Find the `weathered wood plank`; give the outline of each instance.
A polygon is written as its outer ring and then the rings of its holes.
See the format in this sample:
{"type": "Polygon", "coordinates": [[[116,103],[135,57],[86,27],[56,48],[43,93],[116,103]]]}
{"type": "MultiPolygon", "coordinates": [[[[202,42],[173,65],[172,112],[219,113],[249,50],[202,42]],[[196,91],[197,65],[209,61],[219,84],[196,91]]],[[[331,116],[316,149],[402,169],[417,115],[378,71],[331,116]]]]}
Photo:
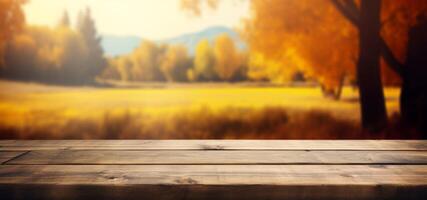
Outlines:
{"type": "Polygon", "coordinates": [[[7,161],[20,155],[24,153],[26,153],[22,151],[20,152],[12,152],[4,151],[0,151],[0,163],[2,164],[7,161]]]}
{"type": "Polygon", "coordinates": [[[193,165],[212,164],[220,165],[225,164],[326,164],[427,164],[427,151],[118,151],[108,150],[104,151],[94,150],[46,150],[44,151],[32,151],[15,159],[9,161],[4,164],[27,165],[44,165],[53,164],[57,165],[80,164],[113,164],[130,165],[177,164],[189,164],[193,165]]]}
{"type": "Polygon", "coordinates": [[[427,165],[0,165],[0,184],[56,184],[75,185],[82,184],[86,185],[135,184],[185,185],[308,185],[379,185],[384,184],[407,185],[427,185],[427,165]]]}
{"type": "Polygon", "coordinates": [[[40,150],[71,149],[78,150],[91,149],[132,150],[388,150],[392,151],[397,150],[427,150],[427,141],[407,141],[391,140],[387,141],[381,140],[347,140],[343,141],[329,140],[240,140],[58,140],[31,140],[27,141],[11,140],[0,141],[0,150],[40,150]]]}
{"type": "Polygon", "coordinates": [[[80,166],[34,165],[30,166],[4,165],[0,167],[0,194],[7,199],[41,198],[46,199],[84,199],[88,198],[97,199],[297,199],[425,199],[427,195],[427,165],[418,165],[414,166],[400,165],[389,166],[385,165],[288,165],[253,165],[249,166],[233,165],[203,165],[199,166],[189,165],[150,165],[142,166],[128,165],[122,166],[112,165],[80,166]]]}
{"type": "Polygon", "coordinates": [[[38,140],[28,141],[7,140],[0,142],[0,160],[5,159],[0,167],[0,195],[2,199],[162,199],[329,199],[427,199],[427,141],[376,141],[372,140],[360,141],[310,141],[298,141],[220,140],[148,140],[42,141],[38,140]]]}

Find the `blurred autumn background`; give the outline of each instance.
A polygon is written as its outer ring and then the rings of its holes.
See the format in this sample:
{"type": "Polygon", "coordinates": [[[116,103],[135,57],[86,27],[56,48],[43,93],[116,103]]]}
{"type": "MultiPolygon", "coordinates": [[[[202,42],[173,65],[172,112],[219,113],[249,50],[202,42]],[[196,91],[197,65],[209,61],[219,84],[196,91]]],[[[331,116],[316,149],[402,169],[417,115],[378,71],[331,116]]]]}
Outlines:
{"type": "Polygon", "coordinates": [[[101,1],[7,0],[0,0],[0,138],[15,139],[334,139],[401,138],[418,139],[427,137],[427,27],[427,0],[175,0],[159,1],[105,0],[101,1]]]}

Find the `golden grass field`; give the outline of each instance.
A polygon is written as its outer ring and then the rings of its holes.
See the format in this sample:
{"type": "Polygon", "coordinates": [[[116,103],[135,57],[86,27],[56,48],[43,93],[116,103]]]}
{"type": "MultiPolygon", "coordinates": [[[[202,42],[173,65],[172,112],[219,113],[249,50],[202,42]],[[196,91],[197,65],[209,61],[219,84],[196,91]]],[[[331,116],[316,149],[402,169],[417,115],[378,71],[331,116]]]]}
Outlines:
{"type": "MultiPolygon", "coordinates": [[[[260,87],[241,85],[214,84],[184,85],[163,85],[162,87],[126,88],[62,87],[28,83],[0,81],[0,125],[3,138],[33,138],[62,139],[66,138],[93,139],[120,138],[120,139],[147,138],[167,139],[174,138],[198,139],[215,138],[317,138],[346,137],[342,129],[347,127],[347,136],[351,138],[358,134],[359,107],[356,90],[345,87],[342,100],[338,101],[329,100],[322,97],[320,90],[316,87],[260,87]]],[[[398,111],[399,89],[386,89],[387,104],[389,115],[398,111]]]]}

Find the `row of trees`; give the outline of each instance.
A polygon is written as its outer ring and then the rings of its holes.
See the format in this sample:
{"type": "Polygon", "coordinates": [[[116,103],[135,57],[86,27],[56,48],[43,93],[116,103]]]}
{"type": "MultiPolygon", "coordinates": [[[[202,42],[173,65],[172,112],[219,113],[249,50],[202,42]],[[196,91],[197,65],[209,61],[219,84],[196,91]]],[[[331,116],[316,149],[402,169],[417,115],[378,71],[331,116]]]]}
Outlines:
{"type": "MultiPolygon", "coordinates": [[[[144,40],[131,54],[113,58],[104,58],[103,51],[100,44],[101,40],[97,32],[93,18],[89,9],[80,12],[75,27],[73,27],[66,11],[57,26],[52,28],[40,26],[25,25],[25,16],[21,8],[25,0],[1,0],[0,10],[2,30],[0,34],[0,77],[9,79],[45,82],[56,84],[65,84],[72,85],[93,84],[97,77],[125,81],[166,81],[173,82],[196,81],[234,81],[257,80],[276,80],[274,76],[281,73],[274,72],[270,75],[259,71],[259,67],[266,65],[252,55],[237,48],[232,38],[225,34],[218,36],[212,44],[207,40],[199,41],[194,57],[188,53],[186,47],[179,45],[164,45],[144,40]]],[[[210,7],[215,8],[215,1],[210,1],[210,7]]]]}
{"type": "MultiPolygon", "coordinates": [[[[0,71],[0,77],[17,80],[27,80],[72,85],[90,84],[94,83],[94,78],[103,71],[107,64],[100,43],[101,40],[95,28],[94,20],[92,19],[90,10],[87,9],[79,13],[75,29],[71,28],[70,21],[67,13],[65,11],[64,15],[57,26],[53,28],[45,27],[29,26],[24,24],[23,17],[21,23],[21,29],[16,31],[8,38],[4,42],[1,55],[2,61],[0,71]]],[[[13,3],[18,1],[9,1],[13,3]]]]}
{"type": "Polygon", "coordinates": [[[157,44],[153,42],[145,40],[131,54],[109,59],[109,67],[103,73],[101,78],[106,79],[126,81],[162,81],[175,82],[198,81],[237,81],[246,80],[247,58],[245,53],[237,49],[234,42],[226,33],[217,37],[212,45],[208,40],[202,40],[198,43],[194,57],[189,55],[186,47],[182,45],[173,45],[157,44]]]}

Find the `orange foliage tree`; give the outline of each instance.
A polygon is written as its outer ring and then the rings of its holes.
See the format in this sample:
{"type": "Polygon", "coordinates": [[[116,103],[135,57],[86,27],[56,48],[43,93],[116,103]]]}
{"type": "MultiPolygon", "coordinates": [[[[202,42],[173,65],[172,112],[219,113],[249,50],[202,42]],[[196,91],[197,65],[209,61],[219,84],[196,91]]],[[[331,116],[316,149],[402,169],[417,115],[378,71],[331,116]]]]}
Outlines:
{"type": "MultiPolygon", "coordinates": [[[[391,25],[387,28],[384,24],[398,24],[399,28],[404,31],[400,33],[400,36],[408,34],[411,21],[418,16],[427,12],[426,1],[420,1],[416,0],[412,1],[368,0],[331,0],[330,2],[339,10],[342,15],[358,29],[359,35],[359,56],[357,68],[357,75],[361,101],[362,121],[363,127],[368,130],[376,129],[381,130],[386,124],[386,115],[384,95],[382,89],[382,85],[380,78],[379,60],[381,56],[390,68],[403,79],[403,86],[402,90],[406,91],[408,80],[412,79],[408,76],[408,70],[410,66],[403,66],[395,52],[403,52],[397,44],[393,50],[386,40],[390,34],[394,34],[398,35],[399,31],[392,33],[387,31],[393,30],[391,25]]],[[[393,39],[398,43],[407,45],[407,41],[402,37],[393,39]]],[[[408,99],[407,92],[402,92],[401,100],[401,106],[404,99],[408,99]]],[[[406,113],[404,107],[401,107],[401,113],[406,113]]],[[[419,106],[421,105],[413,104],[408,107],[419,106]]],[[[410,100],[414,96],[419,95],[409,95],[410,100]]],[[[422,99],[415,99],[414,102],[418,102],[422,99]]],[[[415,114],[425,116],[427,111],[423,114],[415,114]]],[[[425,23],[425,21],[419,21],[419,23],[425,23]]],[[[425,91],[422,88],[417,90],[425,91]]],[[[414,92],[419,94],[419,91],[414,92]]]]}
{"type": "Polygon", "coordinates": [[[240,65],[240,58],[233,41],[227,34],[222,34],[216,38],[214,45],[214,49],[213,49],[215,60],[215,69],[217,73],[221,80],[225,80],[230,81],[239,69],[240,65]]]}
{"type": "Polygon", "coordinates": [[[89,70],[85,64],[88,59],[88,51],[81,35],[67,27],[63,26],[53,29],[45,27],[27,26],[21,33],[17,34],[10,40],[6,46],[5,61],[6,67],[0,71],[0,75],[7,78],[22,80],[33,80],[63,84],[81,84],[90,82],[94,78],[88,74],[89,70]]]}
{"type": "Polygon", "coordinates": [[[21,30],[25,22],[25,17],[21,7],[26,1],[24,0],[1,0],[0,3],[0,67],[4,66],[4,53],[6,42],[10,40],[15,34],[21,30]]]}
{"type": "MultiPolygon", "coordinates": [[[[426,12],[426,0],[328,0],[251,0],[251,16],[245,21],[243,33],[249,44],[252,60],[257,61],[258,66],[265,62],[264,67],[270,71],[281,71],[300,70],[309,76],[315,78],[328,91],[340,91],[333,89],[342,85],[343,75],[357,80],[361,97],[362,117],[363,127],[369,130],[381,130],[386,121],[385,103],[381,78],[387,82],[395,82],[398,77],[403,75],[404,67],[402,63],[406,53],[409,28],[416,23],[416,16],[426,12]],[[380,56],[383,60],[382,65],[389,67],[380,71],[380,56]],[[288,70],[280,70],[276,68],[285,68],[288,70]],[[269,70],[270,66],[276,70],[269,70]]],[[[205,1],[199,0],[191,6],[186,6],[192,11],[197,14],[205,1]]]]}
{"type": "Polygon", "coordinates": [[[299,1],[289,0],[285,1],[277,0],[270,0],[266,1],[258,0],[254,0],[251,5],[252,13],[249,19],[245,19],[243,34],[250,47],[251,52],[258,65],[264,67],[258,70],[273,71],[268,73],[275,77],[279,76],[276,72],[281,72],[286,76],[282,79],[290,78],[294,73],[299,71],[304,72],[306,77],[316,79],[323,87],[327,91],[338,91],[333,94],[335,98],[339,95],[339,89],[342,85],[344,76],[354,79],[354,75],[357,53],[357,41],[354,39],[357,33],[354,27],[344,19],[340,17],[340,13],[330,4],[325,1],[319,1],[305,0],[299,1]]]}
{"type": "Polygon", "coordinates": [[[131,80],[136,81],[154,81],[163,80],[164,77],[159,67],[165,51],[166,51],[166,46],[159,46],[153,42],[145,40],[129,55],[129,58],[131,63],[131,67],[130,72],[131,80]]]}
{"type": "Polygon", "coordinates": [[[178,82],[187,81],[187,72],[192,66],[191,60],[188,55],[186,46],[180,45],[173,45],[168,47],[162,60],[160,64],[161,71],[162,71],[167,81],[172,82],[178,82]]]}

